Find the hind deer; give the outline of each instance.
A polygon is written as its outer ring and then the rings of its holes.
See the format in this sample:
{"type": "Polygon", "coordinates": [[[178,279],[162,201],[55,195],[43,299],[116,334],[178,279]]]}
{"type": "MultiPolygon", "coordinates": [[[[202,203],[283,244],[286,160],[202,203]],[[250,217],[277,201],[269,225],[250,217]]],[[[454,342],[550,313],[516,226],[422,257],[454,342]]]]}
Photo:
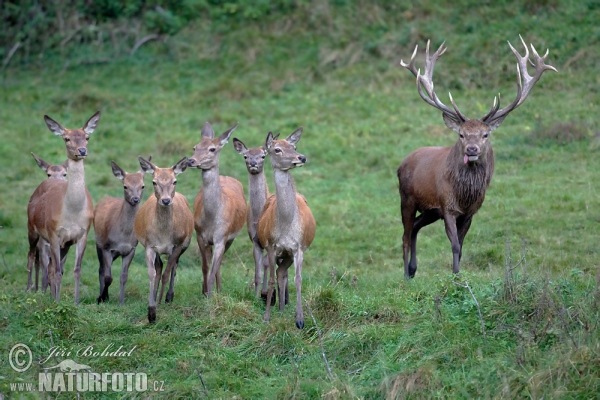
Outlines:
{"type": "Polygon", "coordinates": [[[255,297],[262,295],[266,300],[267,288],[267,271],[268,265],[267,258],[263,256],[264,251],[258,240],[257,231],[258,219],[263,209],[269,194],[266,178],[264,174],[264,164],[267,153],[262,146],[248,149],[241,140],[233,137],[233,144],[236,151],[244,157],[246,166],[249,174],[248,187],[249,204],[247,210],[247,228],[250,239],[253,244],[253,254],[255,262],[255,297]]]}
{"type": "Polygon", "coordinates": [[[274,293],[274,269],[277,262],[277,274],[279,297],[279,310],[283,312],[284,306],[288,300],[288,269],[294,262],[295,270],[295,284],[297,293],[296,306],[296,326],[301,330],[304,325],[304,320],[301,296],[303,255],[314,239],[316,228],[316,223],[311,211],[304,197],[296,192],[294,182],[289,170],[305,165],[306,157],[296,151],[296,145],[300,139],[302,132],[301,127],[285,139],[278,140],[279,134],[275,137],[269,132],[264,146],[270,158],[273,170],[276,193],[268,198],[258,222],[258,236],[261,246],[267,249],[269,276],[266,309],[264,320],[268,322],[270,318],[271,299],[274,293]]]}
{"type": "MultiPolygon", "coordinates": [[[[40,265],[42,270],[42,289],[45,293],[48,285],[48,266],[50,258],[49,253],[49,243],[40,237],[38,243],[34,261],[35,267],[35,285],[32,281],[32,269],[28,269],[28,282],[27,286],[28,290],[38,290],[40,265]]],[[[46,172],[48,179],[50,180],[67,181],[67,161],[64,162],[58,165],[52,165],[37,156],[33,153],[31,153],[40,169],[46,172]]],[[[41,184],[34,192],[30,198],[29,204],[37,202],[41,194],[41,184]]]]}
{"type": "Polygon", "coordinates": [[[219,175],[219,156],[222,149],[229,139],[237,124],[215,139],[213,129],[207,121],[201,130],[201,140],[194,148],[194,155],[188,159],[189,166],[202,170],[202,177],[203,185],[194,201],[194,224],[202,260],[203,284],[202,293],[208,297],[212,294],[213,286],[216,280],[217,291],[221,291],[220,271],[222,258],[244,225],[246,218],[246,201],[242,184],[237,180],[231,177],[219,175]]]}
{"type": "Polygon", "coordinates": [[[60,294],[64,263],[68,252],[71,246],[75,245],[76,251],[74,272],[75,282],[75,303],[79,304],[79,291],[82,259],[85,252],[87,237],[93,218],[93,206],[91,196],[85,185],[84,160],[88,153],[87,149],[89,137],[95,130],[100,119],[99,110],[89,119],[81,129],[67,129],[46,115],[44,117],[47,127],[56,135],[62,137],[65,142],[67,154],[67,167],[70,178],[66,181],[45,180],[40,186],[40,196],[37,202],[28,204],[28,237],[29,241],[28,270],[30,270],[35,260],[36,249],[40,238],[48,242],[50,249],[50,261],[48,267],[48,277],[52,295],[56,301],[60,301],[60,294]]]}
{"type": "Polygon", "coordinates": [[[134,222],[142,198],[144,186],[144,169],[134,173],[127,173],[113,161],[111,161],[113,175],[123,182],[124,198],[105,197],[97,204],[94,214],[94,228],[96,240],[96,247],[99,264],[99,274],[100,292],[97,303],[109,301],[109,287],[113,280],[111,270],[113,263],[118,257],[122,257],[122,268],[120,278],[120,304],[124,305],[125,288],[128,277],[128,269],[133,259],[138,241],[134,232],[134,222]]]}
{"type": "Polygon", "coordinates": [[[135,218],[134,229],[136,238],[145,248],[145,255],[149,279],[149,294],[148,319],[151,324],[156,321],[156,306],[161,303],[165,286],[170,277],[170,282],[165,301],[170,303],[174,297],[174,282],[179,259],[189,246],[193,232],[193,217],[186,198],[181,194],[175,191],[177,182],[176,177],[187,168],[187,158],[185,157],[170,168],[160,168],[139,156],[139,162],[144,173],[149,173],[153,175],[154,196],[150,196],[140,208],[135,218]],[[160,256],[164,254],[168,255],[167,266],[163,274],[163,263],[160,256]],[[158,302],[156,298],[160,279],[162,280],[158,302]]]}
{"type": "Polygon", "coordinates": [[[450,95],[452,108],[443,104],[436,95],[432,79],[434,67],[437,60],[446,50],[443,43],[433,55],[429,56],[429,40],[426,48],[425,71],[422,76],[415,66],[414,60],[418,47],[416,47],[408,65],[401,60],[401,65],[409,70],[417,79],[417,91],[424,101],[442,112],[443,119],[447,127],[458,133],[458,139],[454,146],[446,147],[425,147],[415,150],[406,157],[398,168],[399,189],[401,201],[401,213],[404,230],[403,239],[403,252],[405,279],[413,278],[417,270],[416,253],[417,235],[420,229],[440,219],[444,220],[446,233],[450,241],[453,255],[453,272],[458,273],[464,239],[469,229],[473,217],[483,203],[486,190],[491,181],[494,170],[494,155],[489,137],[492,131],[498,128],[507,115],[523,103],[532,88],[546,70],[552,70],[556,72],[555,68],[544,63],[548,53],[540,57],[532,44],[531,47],[535,61],[530,60],[527,46],[520,36],[525,49],[525,55],[521,56],[509,42],[510,48],[517,58],[517,93],[515,101],[500,110],[500,95],[494,98],[493,105],[489,112],[480,119],[469,119],[461,113],[450,95]],[[529,75],[527,68],[528,63],[534,66],[535,72],[533,76],[529,75]]]}

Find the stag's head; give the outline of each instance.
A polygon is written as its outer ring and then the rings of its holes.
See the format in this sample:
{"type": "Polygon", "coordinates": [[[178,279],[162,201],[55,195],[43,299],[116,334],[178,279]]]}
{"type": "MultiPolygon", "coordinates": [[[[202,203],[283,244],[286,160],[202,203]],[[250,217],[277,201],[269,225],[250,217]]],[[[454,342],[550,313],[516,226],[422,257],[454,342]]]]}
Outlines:
{"type": "Polygon", "coordinates": [[[433,72],[436,62],[447,49],[443,42],[436,52],[430,56],[429,51],[430,41],[427,42],[425,61],[425,70],[423,75],[415,68],[414,61],[419,46],[416,47],[408,64],[401,61],[401,65],[409,70],[416,78],[418,92],[425,102],[441,111],[445,122],[448,127],[458,133],[459,139],[457,143],[464,152],[463,163],[473,163],[484,157],[490,147],[489,136],[492,131],[498,128],[506,116],[520,105],[527,98],[531,89],[540,78],[545,70],[552,70],[556,72],[555,68],[544,63],[548,53],[548,49],[544,56],[540,56],[531,44],[531,48],[534,58],[533,62],[529,57],[529,51],[523,37],[519,36],[525,48],[525,55],[521,56],[509,42],[509,46],[517,58],[517,93],[515,101],[500,110],[500,95],[496,96],[489,112],[480,119],[468,119],[458,108],[450,94],[452,108],[443,104],[434,91],[433,72]],[[535,67],[534,76],[529,75],[527,68],[528,63],[535,67]]]}

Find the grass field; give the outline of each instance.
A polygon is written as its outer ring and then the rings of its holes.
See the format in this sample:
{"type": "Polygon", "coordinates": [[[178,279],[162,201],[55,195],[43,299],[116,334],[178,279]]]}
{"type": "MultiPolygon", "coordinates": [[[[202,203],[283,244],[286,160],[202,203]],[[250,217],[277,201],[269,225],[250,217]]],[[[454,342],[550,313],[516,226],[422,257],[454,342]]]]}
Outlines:
{"type": "MultiPolygon", "coordinates": [[[[164,44],[150,41],[132,57],[119,56],[109,63],[86,63],[106,56],[112,50],[84,47],[67,59],[54,55],[27,65],[13,64],[4,69],[0,89],[0,158],[4,164],[0,204],[0,393],[8,398],[42,397],[40,393],[19,391],[12,383],[38,383],[39,364],[58,346],[73,353],[52,356],[45,367],[69,358],[90,366],[93,372],[142,372],[163,391],[82,393],[83,398],[596,398],[600,392],[599,276],[600,188],[599,125],[600,9],[598,2],[524,1],[512,5],[491,2],[476,7],[467,1],[400,6],[358,5],[318,0],[297,13],[236,25],[194,23],[164,44]],[[220,133],[239,121],[234,135],[252,147],[262,144],[269,130],[287,135],[301,125],[305,129],[297,150],[309,159],[305,167],[292,171],[298,191],[305,195],[317,222],[317,237],[305,257],[303,285],[306,325],[302,331],[295,328],[293,304],[263,323],[264,303],[254,298],[252,247],[244,228],[223,260],[223,291],[208,299],[202,296],[199,252],[194,238],[177,271],[174,303],[159,305],[156,324],[147,324],[148,279],[141,245],[129,271],[125,306],[118,306],[118,279],[110,289],[111,301],[98,306],[98,266],[92,229],[83,263],[81,305],[74,306],[73,249],[67,260],[59,304],[49,294],[26,292],[27,200],[44,177],[29,152],[55,164],[65,160],[64,143],[44,126],[44,113],[70,128],[81,127],[96,110],[103,112],[98,129],[91,135],[85,164],[86,182],[95,203],[107,195],[122,197],[122,184],[111,174],[111,159],[129,172],[140,169],[136,157],[151,155],[158,166],[169,166],[191,153],[206,120],[220,133]],[[551,49],[547,61],[560,72],[546,72],[527,99],[492,135],[497,168],[485,200],[466,237],[460,275],[451,274],[452,252],[441,222],[424,229],[419,237],[419,270],[409,283],[403,277],[397,166],[410,151],[422,146],[454,144],[457,135],[446,128],[439,113],[420,99],[412,75],[398,65],[419,45],[418,66],[422,67],[424,46],[429,37],[435,48],[445,39],[449,49],[436,66],[436,92],[445,103],[449,90],[465,115],[475,119],[485,114],[499,91],[505,105],[516,95],[515,59],[505,40],[522,51],[518,34],[541,51],[551,49]],[[15,372],[8,363],[10,349],[19,342],[29,345],[35,362],[27,372],[15,372]],[[76,351],[90,347],[134,349],[128,357],[77,356],[76,351]]],[[[247,187],[246,165],[229,142],[221,153],[220,172],[237,178],[247,187]]],[[[178,177],[178,190],[192,203],[202,181],[198,170],[188,170],[178,177]]],[[[153,191],[147,176],[144,199],[153,191]]],[[[121,271],[119,260],[112,266],[115,278],[121,271]]],[[[49,397],[74,398],[72,391],[49,397]]],[[[272,192],[272,168],[265,167],[272,192]]]]}

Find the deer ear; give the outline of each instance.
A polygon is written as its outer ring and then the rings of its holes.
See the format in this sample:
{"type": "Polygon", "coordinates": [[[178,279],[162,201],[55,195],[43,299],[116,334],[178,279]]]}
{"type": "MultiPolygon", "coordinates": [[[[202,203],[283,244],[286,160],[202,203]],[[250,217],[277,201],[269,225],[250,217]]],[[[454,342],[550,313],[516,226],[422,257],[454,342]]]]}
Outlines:
{"type": "Polygon", "coordinates": [[[39,168],[45,171],[47,171],[47,170],[50,165],[49,163],[38,157],[33,153],[31,153],[37,164],[39,168]]]}
{"type": "Polygon", "coordinates": [[[461,125],[463,125],[458,121],[456,120],[451,116],[445,113],[443,113],[443,118],[445,123],[447,127],[458,133],[459,133],[461,125]]]}
{"type": "Polygon", "coordinates": [[[264,147],[267,151],[271,148],[273,140],[275,140],[271,131],[269,131],[265,141],[265,143],[264,147]]]}
{"type": "Polygon", "coordinates": [[[236,138],[233,138],[233,145],[235,150],[240,154],[242,154],[247,151],[247,147],[245,146],[243,142],[236,138]]]}
{"type": "Polygon", "coordinates": [[[48,116],[44,114],[44,119],[48,127],[54,134],[58,136],[62,136],[65,132],[65,128],[57,122],[48,116]]]}
{"type": "Polygon", "coordinates": [[[138,158],[142,171],[144,171],[144,173],[149,173],[153,174],[155,170],[155,167],[150,161],[146,160],[140,156],[138,158]]]}
{"type": "Polygon", "coordinates": [[[493,131],[498,128],[508,114],[505,114],[505,115],[497,119],[495,119],[487,123],[487,124],[492,132],[493,131]]]}
{"type": "Polygon", "coordinates": [[[184,157],[173,166],[173,168],[175,175],[177,175],[185,171],[188,165],[188,158],[184,156],[184,157]]]}
{"type": "Polygon", "coordinates": [[[303,129],[303,127],[300,127],[289,136],[285,139],[287,142],[295,146],[299,140],[300,140],[303,129]]]}
{"type": "Polygon", "coordinates": [[[82,128],[85,132],[85,133],[89,135],[93,133],[97,126],[99,122],[100,118],[100,111],[97,111],[86,123],[82,128]]]}
{"type": "Polygon", "coordinates": [[[114,176],[122,181],[124,180],[125,176],[126,173],[113,161],[111,161],[111,165],[113,174],[114,176]]]}
{"type": "Polygon", "coordinates": [[[68,160],[66,160],[60,165],[62,166],[66,169],[64,170],[68,170],[68,160]]]}
{"type": "Polygon", "coordinates": [[[232,133],[237,127],[239,123],[237,123],[232,127],[230,128],[219,136],[219,140],[220,146],[224,146],[228,141],[232,133]]]}
{"type": "Polygon", "coordinates": [[[205,123],[202,128],[201,133],[201,137],[203,138],[207,138],[211,139],[214,138],[214,131],[212,127],[209,122],[205,122],[205,123]]]}

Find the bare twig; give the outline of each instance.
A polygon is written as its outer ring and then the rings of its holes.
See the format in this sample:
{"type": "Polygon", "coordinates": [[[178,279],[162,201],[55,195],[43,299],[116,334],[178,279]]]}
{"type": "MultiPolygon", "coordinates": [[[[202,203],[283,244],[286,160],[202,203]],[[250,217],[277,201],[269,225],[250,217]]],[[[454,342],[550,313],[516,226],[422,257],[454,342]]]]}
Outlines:
{"type": "Polygon", "coordinates": [[[199,369],[200,368],[196,368],[196,371],[198,374],[203,387],[203,390],[206,396],[208,397],[209,395],[207,388],[203,379],[202,374],[199,369]]]}
{"type": "Polygon", "coordinates": [[[308,311],[312,319],[314,324],[317,331],[318,336],[321,349],[322,356],[324,361],[329,378],[332,380],[334,379],[330,366],[325,353],[324,348],[322,337],[322,333],[318,325],[308,302],[306,302],[307,311],[308,311]]]}
{"type": "Polygon", "coordinates": [[[144,37],[137,42],[134,46],[130,52],[130,56],[133,56],[138,49],[144,44],[152,40],[160,40],[162,39],[160,35],[158,34],[152,34],[144,37]]]}
{"type": "Polygon", "coordinates": [[[486,334],[484,322],[479,304],[467,281],[466,281],[462,284],[458,282],[454,282],[456,285],[465,288],[467,288],[475,302],[478,312],[482,332],[484,339],[486,338],[486,334]]]}
{"type": "Polygon", "coordinates": [[[3,71],[7,66],[15,52],[17,51],[21,44],[20,42],[16,42],[8,53],[4,60],[2,66],[3,71]]]}

